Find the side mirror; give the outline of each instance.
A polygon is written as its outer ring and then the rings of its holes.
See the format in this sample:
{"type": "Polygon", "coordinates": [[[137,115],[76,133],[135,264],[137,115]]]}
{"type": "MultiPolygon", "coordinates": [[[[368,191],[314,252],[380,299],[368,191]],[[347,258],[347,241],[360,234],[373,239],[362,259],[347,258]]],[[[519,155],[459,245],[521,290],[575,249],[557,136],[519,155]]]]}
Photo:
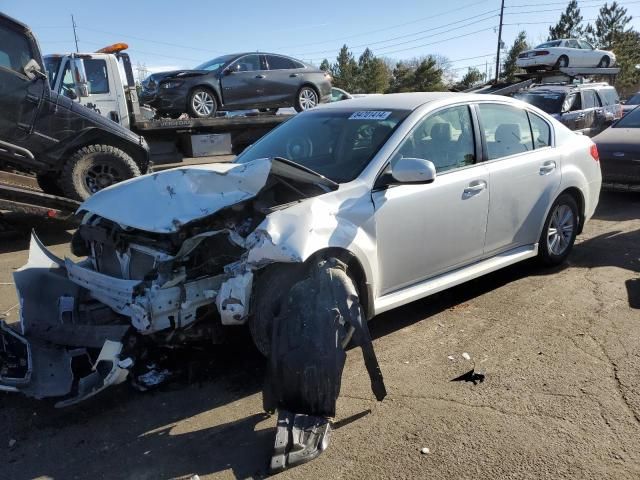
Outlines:
{"type": "Polygon", "coordinates": [[[436,169],[434,164],[428,160],[417,158],[408,158],[402,157],[391,164],[391,175],[398,183],[405,184],[427,184],[433,182],[436,177],[436,169]]]}
{"type": "Polygon", "coordinates": [[[30,59],[24,67],[23,69],[25,74],[29,80],[35,80],[36,78],[43,79],[47,79],[47,75],[41,70],[40,66],[35,59],[30,59]]]}
{"type": "Polygon", "coordinates": [[[83,59],[75,57],[71,59],[71,67],[75,84],[77,96],[82,97],[88,97],[90,92],[89,91],[89,87],[83,59]]]}

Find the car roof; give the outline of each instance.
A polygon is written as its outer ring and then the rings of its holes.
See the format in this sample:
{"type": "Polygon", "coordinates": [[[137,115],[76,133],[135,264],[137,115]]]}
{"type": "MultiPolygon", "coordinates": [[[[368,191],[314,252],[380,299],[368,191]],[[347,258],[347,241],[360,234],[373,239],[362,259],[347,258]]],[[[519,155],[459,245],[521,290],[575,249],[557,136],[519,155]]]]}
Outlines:
{"type": "Polygon", "coordinates": [[[322,105],[323,109],[329,108],[336,109],[374,109],[413,110],[424,104],[435,101],[449,99],[465,97],[472,101],[472,99],[483,98],[489,97],[489,95],[477,95],[454,92],[410,92],[408,93],[399,93],[380,95],[371,95],[322,105]]]}

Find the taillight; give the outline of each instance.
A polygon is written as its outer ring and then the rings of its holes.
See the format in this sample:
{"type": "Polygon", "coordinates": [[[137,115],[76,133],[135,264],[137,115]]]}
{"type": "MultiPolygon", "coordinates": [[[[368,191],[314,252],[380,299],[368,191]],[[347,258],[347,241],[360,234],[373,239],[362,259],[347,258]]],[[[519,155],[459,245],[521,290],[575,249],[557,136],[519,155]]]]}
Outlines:
{"type": "Polygon", "coordinates": [[[597,162],[599,161],[599,154],[598,149],[596,144],[592,144],[590,148],[590,153],[593,159],[597,162]]]}
{"type": "Polygon", "coordinates": [[[534,54],[536,56],[542,56],[547,55],[551,52],[547,51],[535,51],[534,54]]]}

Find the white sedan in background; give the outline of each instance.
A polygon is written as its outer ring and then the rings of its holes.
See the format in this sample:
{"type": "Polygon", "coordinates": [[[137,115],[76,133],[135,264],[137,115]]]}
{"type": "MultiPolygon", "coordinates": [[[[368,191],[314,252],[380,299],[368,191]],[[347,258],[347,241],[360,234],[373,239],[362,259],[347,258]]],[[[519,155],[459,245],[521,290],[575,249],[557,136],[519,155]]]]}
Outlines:
{"type": "Polygon", "coordinates": [[[587,41],[575,39],[560,39],[546,42],[536,47],[532,50],[528,50],[521,53],[516,61],[517,66],[524,69],[529,72],[541,69],[572,67],[597,67],[606,68],[615,64],[616,57],[613,52],[596,49],[587,41]]]}

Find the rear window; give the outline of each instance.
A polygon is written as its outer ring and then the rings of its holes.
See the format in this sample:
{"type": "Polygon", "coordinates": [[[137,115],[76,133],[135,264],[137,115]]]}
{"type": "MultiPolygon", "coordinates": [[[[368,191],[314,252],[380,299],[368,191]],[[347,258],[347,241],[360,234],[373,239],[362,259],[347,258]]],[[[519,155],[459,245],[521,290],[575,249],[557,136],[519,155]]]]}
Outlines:
{"type": "Polygon", "coordinates": [[[533,91],[517,94],[513,97],[523,101],[539,108],[548,114],[561,113],[563,103],[566,96],[565,92],[541,91],[537,92],[533,91]]]}
{"type": "Polygon", "coordinates": [[[640,107],[633,110],[620,119],[612,128],[640,128],[640,107]]]}
{"type": "Polygon", "coordinates": [[[561,42],[559,39],[558,41],[554,41],[546,42],[535,47],[536,49],[543,48],[547,48],[556,47],[560,46],[561,42]]]}

